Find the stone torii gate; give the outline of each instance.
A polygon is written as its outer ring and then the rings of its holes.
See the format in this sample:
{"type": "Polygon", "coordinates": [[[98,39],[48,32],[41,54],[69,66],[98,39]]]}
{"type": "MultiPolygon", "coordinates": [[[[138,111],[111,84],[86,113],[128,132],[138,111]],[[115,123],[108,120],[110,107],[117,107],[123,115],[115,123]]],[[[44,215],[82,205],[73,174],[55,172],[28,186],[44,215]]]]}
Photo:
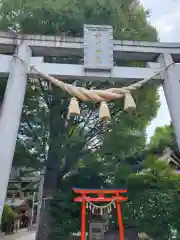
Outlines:
{"type": "Polygon", "coordinates": [[[180,148],[180,123],[179,119],[180,113],[180,108],[178,105],[180,102],[180,65],[176,64],[180,59],[180,43],[159,43],[113,40],[113,34],[112,27],[108,26],[103,26],[85,25],[84,32],[84,39],[67,37],[54,36],[26,35],[17,34],[16,36],[9,33],[0,32],[0,54],[0,71],[0,77],[8,77],[7,85],[3,102],[0,111],[0,220],[2,214],[6,193],[16,142],[27,82],[28,76],[38,76],[40,75],[27,65],[34,65],[38,71],[62,80],[77,79],[84,81],[118,81],[123,84],[128,84],[153,77],[158,72],[162,70],[162,74],[157,75],[155,81],[162,82],[164,89],[179,148],[180,148]],[[48,56],[78,56],[83,57],[84,54],[84,65],[63,64],[43,63],[43,57],[48,56]],[[136,61],[146,62],[146,67],[117,67],[112,63],[117,60],[128,61],[136,61]]]}

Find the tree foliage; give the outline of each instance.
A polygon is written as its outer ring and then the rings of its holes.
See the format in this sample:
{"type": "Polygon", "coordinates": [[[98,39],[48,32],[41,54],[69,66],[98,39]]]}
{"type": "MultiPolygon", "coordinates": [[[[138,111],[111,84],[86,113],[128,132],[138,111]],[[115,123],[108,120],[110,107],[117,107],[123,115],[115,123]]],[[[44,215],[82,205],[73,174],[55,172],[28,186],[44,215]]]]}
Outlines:
{"type": "Polygon", "coordinates": [[[13,209],[6,204],[4,206],[2,218],[1,225],[1,231],[7,234],[10,234],[11,233],[11,229],[13,224],[13,222],[18,216],[18,214],[14,211],[13,210],[13,209]]]}
{"type": "MultiPolygon", "coordinates": [[[[77,36],[82,35],[83,23],[104,24],[111,24],[114,28],[114,36],[121,39],[156,40],[157,38],[155,29],[148,24],[146,18],[144,10],[135,1],[125,1],[121,4],[116,0],[111,1],[111,5],[106,1],[87,1],[75,0],[70,2],[66,0],[60,2],[56,0],[52,2],[50,0],[44,2],[37,0],[32,3],[25,1],[14,0],[16,1],[2,1],[1,8],[2,17],[0,23],[2,29],[7,30],[7,28],[11,28],[17,31],[24,33],[53,34],[63,34],[77,36]],[[125,25],[127,28],[123,29],[125,25]]],[[[38,149],[40,153],[46,152],[45,156],[40,160],[46,160],[47,154],[46,150],[49,145],[49,131],[48,127],[52,101],[52,92],[48,85],[45,87],[34,83],[36,88],[34,91],[29,85],[24,108],[21,126],[20,133],[27,138],[25,144],[30,149],[39,147],[42,148],[42,143],[44,149],[38,149]],[[38,131],[47,136],[41,136],[38,131]]],[[[115,121],[121,126],[125,125],[124,132],[128,131],[132,132],[141,131],[155,115],[158,104],[158,97],[156,93],[156,89],[148,87],[137,93],[135,97],[138,103],[138,108],[135,114],[130,118],[125,114],[121,112],[117,113],[116,108],[123,105],[117,101],[112,106],[115,117],[115,121]]],[[[97,106],[89,105],[83,106],[84,113],[88,115],[79,121],[71,121],[66,127],[65,134],[72,130],[71,137],[74,137],[73,127],[78,128],[79,125],[89,127],[88,136],[89,141],[93,138],[89,135],[96,132],[98,138],[107,128],[106,127],[98,133],[97,130],[101,124],[96,120],[98,119],[96,114],[97,106]],[[91,129],[87,123],[91,117],[92,120],[91,129]]],[[[67,102],[67,97],[59,90],[59,109],[56,110],[61,112],[65,101],[67,102]]],[[[56,62],[68,60],[56,58],[56,62]]],[[[85,85],[90,88],[93,84],[89,83],[85,85]]],[[[102,88],[110,86],[106,83],[102,88]]],[[[81,133],[83,133],[83,127],[81,127],[81,133]]],[[[67,121],[64,118],[63,124],[67,121]]],[[[97,84],[98,89],[101,84],[97,84]]],[[[85,138],[86,145],[88,143],[85,138]]],[[[75,82],[79,85],[78,81],[75,82]]]]}
{"type": "MultiPolygon", "coordinates": [[[[156,112],[159,106],[159,98],[155,87],[147,86],[134,93],[134,97],[137,103],[137,109],[131,116],[123,112],[123,101],[116,101],[110,104],[112,115],[112,123],[108,125],[99,121],[97,104],[91,103],[81,103],[82,116],[67,119],[67,113],[69,96],[60,90],[44,82],[40,79],[29,79],[26,97],[24,105],[14,161],[14,165],[30,165],[37,169],[42,169],[46,164],[46,170],[43,197],[53,196],[52,206],[47,203],[42,215],[40,229],[42,235],[37,239],[59,239],[69,233],[78,231],[79,226],[80,207],[72,203],[72,186],[87,188],[116,187],[128,187],[130,200],[124,209],[126,223],[131,222],[140,230],[148,232],[152,236],[158,235],[165,239],[171,230],[169,222],[163,226],[168,227],[166,232],[160,231],[158,224],[163,222],[165,216],[163,210],[158,208],[162,205],[167,208],[168,203],[177,203],[178,197],[171,198],[167,193],[164,202],[161,194],[168,190],[169,183],[175,194],[173,183],[178,180],[160,176],[161,171],[155,174],[156,168],[145,175],[136,173],[143,170],[147,171],[148,167],[140,163],[146,158],[146,154],[139,154],[145,149],[145,130],[149,122],[156,116],[156,112]],[[149,189],[151,188],[157,192],[157,198],[149,189]],[[47,222],[50,218],[52,212],[53,221],[47,222]],[[150,218],[154,219],[154,227],[152,228],[152,222],[150,218]],[[55,233],[52,236],[52,228],[55,233]],[[44,228],[44,224],[49,227],[44,228]]],[[[2,30],[12,29],[21,33],[72,36],[78,37],[83,35],[83,24],[105,24],[112,25],[114,30],[114,38],[121,39],[157,41],[157,31],[147,22],[146,13],[138,1],[126,0],[93,0],[89,1],[81,0],[49,0],[45,1],[37,0],[33,1],[19,0],[2,0],[0,8],[1,13],[0,26],[2,30]]],[[[98,88],[119,87],[120,83],[94,83],[90,82],[86,83],[76,80],[67,82],[90,88],[94,87],[98,88]]],[[[61,63],[80,63],[82,58],[62,56],[43,59],[48,62],[61,63]]],[[[131,63],[117,62],[116,65],[138,65],[143,63],[129,62],[131,63]]],[[[172,228],[178,229],[177,221],[172,228]]],[[[173,206],[168,216],[172,216],[173,206]]]]}
{"type": "Polygon", "coordinates": [[[162,153],[165,148],[168,147],[172,149],[173,151],[179,155],[178,145],[177,147],[177,145],[175,136],[173,127],[171,122],[171,124],[161,127],[156,128],[155,134],[154,135],[151,139],[149,146],[152,152],[162,153]]]}

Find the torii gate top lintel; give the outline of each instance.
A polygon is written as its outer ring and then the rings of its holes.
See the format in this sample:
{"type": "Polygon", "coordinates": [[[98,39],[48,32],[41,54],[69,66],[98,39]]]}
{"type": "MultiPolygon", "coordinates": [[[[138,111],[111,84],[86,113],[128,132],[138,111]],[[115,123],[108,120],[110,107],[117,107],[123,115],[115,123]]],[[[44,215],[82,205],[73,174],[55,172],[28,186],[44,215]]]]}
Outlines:
{"type": "Polygon", "coordinates": [[[109,194],[122,193],[127,193],[127,189],[89,189],[77,188],[73,188],[73,191],[76,193],[82,193],[97,194],[101,193],[105,194],[109,194]]]}
{"type": "MultiPolygon", "coordinates": [[[[129,41],[113,40],[113,30],[111,26],[85,25],[84,28],[84,38],[76,38],[65,36],[53,36],[18,34],[0,32],[0,53],[9,55],[2,55],[0,61],[0,76],[8,76],[11,65],[12,57],[8,54],[14,54],[14,50],[16,46],[20,46],[23,42],[32,50],[32,56],[30,62],[39,70],[44,73],[63,80],[76,79],[88,81],[118,81],[124,84],[130,83],[149,78],[155,75],[162,67],[160,63],[155,60],[163,53],[170,54],[176,61],[180,60],[180,44],[148,42],[129,41]],[[84,57],[84,64],[55,64],[42,61],[44,56],[79,56],[84,57]],[[118,67],[114,65],[115,60],[132,61],[145,61],[147,66],[139,68],[135,67],[126,67],[122,66],[118,67]]],[[[29,68],[29,74],[35,76],[39,76],[38,73],[29,68]]],[[[160,81],[164,78],[159,73],[155,79],[159,79],[160,81]]]]}
{"type": "MultiPolygon", "coordinates": [[[[19,34],[9,32],[0,32],[0,54],[14,54],[14,50],[16,46],[21,44],[22,40],[26,42],[28,46],[32,49],[32,55],[35,56],[83,56],[84,40],[83,38],[75,37],[71,37],[63,35],[56,36],[44,35],[19,34]]],[[[180,43],[175,43],[151,42],[145,41],[113,40],[113,44],[114,58],[120,60],[136,60],[148,62],[148,61],[152,62],[156,61],[156,58],[162,53],[167,53],[172,54],[174,61],[176,62],[180,61],[180,43]]]]}
{"type": "Polygon", "coordinates": [[[127,193],[127,189],[85,189],[73,188],[73,192],[81,196],[74,198],[74,202],[83,202],[84,200],[85,199],[92,202],[109,202],[116,199],[116,200],[121,201],[127,201],[127,197],[121,196],[119,195],[122,194],[127,193]],[[97,196],[97,197],[88,196],[92,194],[98,195],[97,196]],[[106,196],[107,194],[108,196],[108,197],[106,196]],[[112,196],[109,196],[110,195],[112,196]]]}

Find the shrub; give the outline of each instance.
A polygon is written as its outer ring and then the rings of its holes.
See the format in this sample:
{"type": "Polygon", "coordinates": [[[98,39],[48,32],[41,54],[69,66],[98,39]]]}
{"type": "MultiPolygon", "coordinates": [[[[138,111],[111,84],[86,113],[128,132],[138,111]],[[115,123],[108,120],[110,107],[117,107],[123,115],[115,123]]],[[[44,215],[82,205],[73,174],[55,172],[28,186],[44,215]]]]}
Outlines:
{"type": "Polygon", "coordinates": [[[6,204],[5,203],[2,217],[1,228],[1,230],[6,233],[10,233],[11,229],[11,226],[13,222],[18,216],[18,214],[14,211],[13,211],[11,207],[10,207],[6,204]]]}

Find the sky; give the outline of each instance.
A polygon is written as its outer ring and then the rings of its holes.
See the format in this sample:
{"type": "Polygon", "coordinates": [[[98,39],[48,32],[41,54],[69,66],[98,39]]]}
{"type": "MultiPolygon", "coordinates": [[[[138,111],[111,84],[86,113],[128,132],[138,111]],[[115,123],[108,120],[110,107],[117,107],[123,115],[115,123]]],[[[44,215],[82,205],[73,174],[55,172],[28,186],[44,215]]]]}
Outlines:
{"type": "MultiPolygon", "coordinates": [[[[146,9],[150,10],[150,16],[149,20],[151,24],[155,26],[159,34],[159,37],[161,42],[180,42],[180,0],[140,0],[140,1],[146,9]]],[[[156,118],[155,118],[147,129],[148,141],[153,134],[156,128],[157,127],[161,126],[166,125],[170,122],[170,117],[164,94],[162,87],[159,91],[160,96],[161,106],[159,110],[156,118]]]]}

